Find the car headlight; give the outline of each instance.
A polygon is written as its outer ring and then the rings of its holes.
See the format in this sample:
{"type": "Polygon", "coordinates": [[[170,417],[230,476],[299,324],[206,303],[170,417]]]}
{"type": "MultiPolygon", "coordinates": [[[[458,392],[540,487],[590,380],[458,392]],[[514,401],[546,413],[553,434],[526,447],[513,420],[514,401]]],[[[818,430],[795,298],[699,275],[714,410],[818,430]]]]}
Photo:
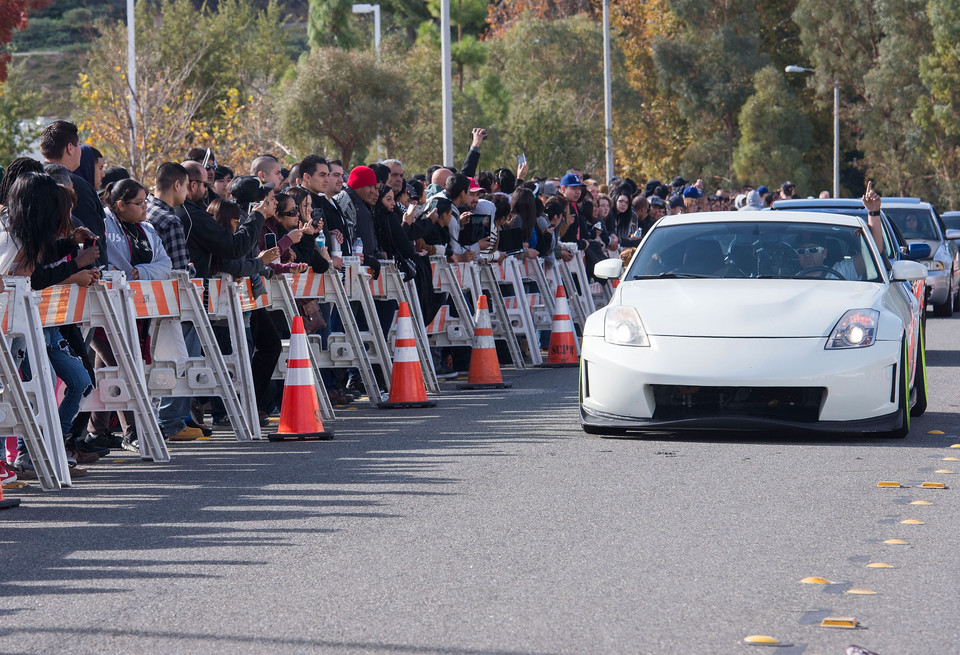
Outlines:
{"type": "Polygon", "coordinates": [[[929,260],[925,262],[925,263],[929,271],[940,271],[944,270],[944,263],[940,261],[936,260],[929,260]]]}
{"type": "Polygon", "coordinates": [[[833,329],[824,349],[842,349],[859,348],[871,346],[876,340],[879,318],[879,311],[870,309],[857,309],[847,311],[833,329]]]}
{"type": "Polygon", "coordinates": [[[604,333],[605,341],[612,344],[634,346],[649,346],[650,342],[636,309],[632,306],[619,305],[608,307],[605,314],[604,333]]]}

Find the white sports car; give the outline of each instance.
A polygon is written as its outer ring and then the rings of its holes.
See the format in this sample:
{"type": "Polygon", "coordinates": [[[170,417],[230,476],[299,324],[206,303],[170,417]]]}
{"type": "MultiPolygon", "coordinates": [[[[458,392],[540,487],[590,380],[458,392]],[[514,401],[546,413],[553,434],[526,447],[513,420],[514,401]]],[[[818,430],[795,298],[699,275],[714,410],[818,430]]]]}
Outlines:
{"type": "MultiPolygon", "coordinates": [[[[926,407],[925,363],[919,304],[908,283],[926,278],[926,267],[914,261],[888,261],[878,253],[863,219],[845,215],[799,212],[718,212],[669,216],[660,220],[639,246],[609,304],[589,317],[584,328],[580,375],[580,406],[583,429],[591,434],[619,434],[629,430],[668,431],[687,429],[776,429],[866,433],[878,436],[904,437],[909,430],[910,414],[919,415],[926,407]]],[[[596,264],[595,276],[621,278],[621,261],[612,259],[596,264]]]]}

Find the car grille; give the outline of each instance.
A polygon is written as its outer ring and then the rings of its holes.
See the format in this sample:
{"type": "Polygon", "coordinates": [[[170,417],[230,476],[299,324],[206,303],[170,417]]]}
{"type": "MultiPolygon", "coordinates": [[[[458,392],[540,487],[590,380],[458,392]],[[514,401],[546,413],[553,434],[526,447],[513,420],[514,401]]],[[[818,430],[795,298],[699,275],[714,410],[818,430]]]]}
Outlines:
{"type": "Polygon", "coordinates": [[[730,387],[659,385],[652,385],[656,407],[653,418],[657,420],[673,420],[739,416],[799,422],[814,422],[818,421],[821,402],[825,389],[813,387],[730,387]]]}

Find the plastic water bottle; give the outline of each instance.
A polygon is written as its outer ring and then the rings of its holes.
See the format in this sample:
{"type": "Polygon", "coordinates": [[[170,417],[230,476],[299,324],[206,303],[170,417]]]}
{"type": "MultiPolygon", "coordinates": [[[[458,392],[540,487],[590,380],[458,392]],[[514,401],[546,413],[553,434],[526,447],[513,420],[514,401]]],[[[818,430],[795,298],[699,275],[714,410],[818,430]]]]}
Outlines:
{"type": "Polygon", "coordinates": [[[337,238],[332,238],[331,243],[331,249],[330,253],[332,257],[342,258],[342,246],[337,238]]]}
{"type": "Polygon", "coordinates": [[[324,231],[320,230],[317,234],[315,238],[315,242],[318,249],[324,248],[326,244],[324,231]]]}
{"type": "Polygon", "coordinates": [[[363,253],[363,243],[361,238],[357,237],[353,245],[353,255],[357,257],[362,257],[363,253]]]}

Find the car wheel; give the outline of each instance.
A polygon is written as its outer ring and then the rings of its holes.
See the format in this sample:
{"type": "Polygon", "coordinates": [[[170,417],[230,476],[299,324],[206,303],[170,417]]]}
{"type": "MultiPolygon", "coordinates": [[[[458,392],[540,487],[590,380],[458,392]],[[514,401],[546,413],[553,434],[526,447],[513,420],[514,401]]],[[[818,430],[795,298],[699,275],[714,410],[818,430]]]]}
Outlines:
{"type": "Polygon", "coordinates": [[[910,411],[911,417],[918,417],[924,414],[927,407],[927,374],[925,360],[925,339],[921,330],[918,340],[917,365],[915,374],[914,387],[916,391],[916,399],[914,404],[910,411]]]}
{"type": "Polygon", "coordinates": [[[907,349],[906,339],[905,336],[902,342],[900,364],[898,370],[900,379],[899,386],[899,412],[901,416],[901,425],[892,430],[884,432],[874,433],[867,436],[875,436],[883,438],[904,438],[909,431],[910,425],[909,397],[907,349]]]}
{"type": "Polygon", "coordinates": [[[940,317],[950,317],[954,314],[955,303],[953,298],[952,289],[951,289],[945,302],[941,304],[933,306],[935,316],[940,317]]]}
{"type": "Polygon", "coordinates": [[[953,311],[960,311],[960,287],[953,290],[956,295],[953,296],[953,311]]]}

